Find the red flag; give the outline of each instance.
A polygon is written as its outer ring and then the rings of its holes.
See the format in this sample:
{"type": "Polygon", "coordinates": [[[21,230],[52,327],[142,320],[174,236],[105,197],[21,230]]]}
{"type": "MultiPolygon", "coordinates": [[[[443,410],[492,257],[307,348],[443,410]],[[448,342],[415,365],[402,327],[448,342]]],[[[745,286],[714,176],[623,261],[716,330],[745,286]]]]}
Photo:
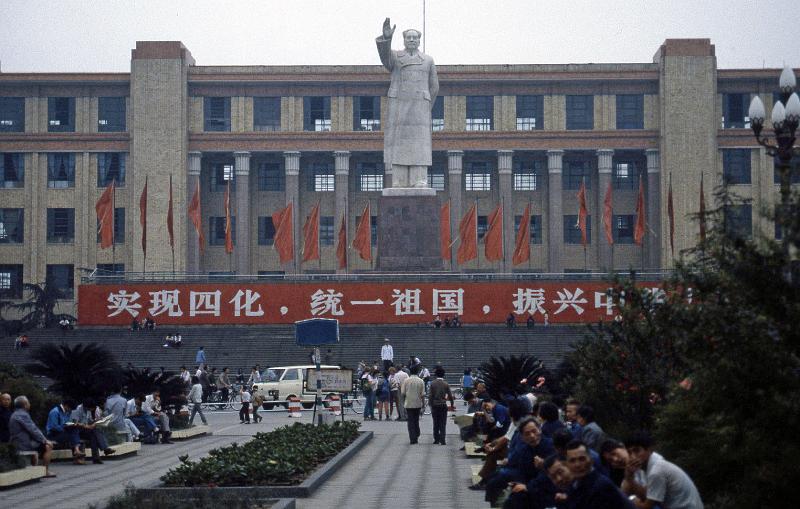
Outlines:
{"type": "Polygon", "coordinates": [[[201,255],[204,251],[204,246],[205,240],[202,227],[202,217],[200,195],[200,181],[198,176],[196,188],[189,206],[188,215],[198,234],[198,242],[201,255]]]}
{"type": "Polygon", "coordinates": [[[462,264],[473,259],[477,258],[477,208],[475,203],[472,206],[462,219],[459,225],[459,231],[460,243],[457,252],[457,263],[462,264]]]}
{"type": "Polygon", "coordinates": [[[451,258],[450,249],[451,244],[450,223],[450,201],[448,201],[442,205],[440,213],[440,235],[441,245],[440,249],[441,253],[441,258],[450,262],[451,258]]]}
{"type": "Polygon", "coordinates": [[[639,191],[636,211],[637,215],[637,219],[634,232],[634,243],[641,246],[646,230],[646,219],[644,199],[644,192],[641,174],[639,177],[639,191]]]}
{"type": "Polygon", "coordinates": [[[586,203],[586,193],[585,182],[582,181],[577,197],[579,203],[578,226],[581,231],[581,236],[582,244],[585,248],[587,244],[587,224],[586,222],[588,213],[586,203]]]}
{"type": "Polygon", "coordinates": [[[700,237],[702,242],[704,242],[706,238],[706,230],[705,211],[704,184],[703,175],[701,172],[700,195],[700,208],[699,213],[700,225],[700,237]]]}
{"type": "Polygon", "coordinates": [[[342,216],[341,224],[338,236],[338,242],[336,252],[338,263],[338,269],[345,269],[347,266],[347,246],[346,223],[346,214],[342,216]]]}
{"type": "Polygon", "coordinates": [[[304,240],[302,256],[302,262],[320,259],[319,234],[320,224],[320,205],[318,202],[311,210],[303,227],[304,240]]]}
{"type": "Polygon", "coordinates": [[[172,250],[174,251],[174,239],[173,216],[173,202],[172,183],[172,179],[170,175],[169,192],[169,198],[167,216],[167,227],[169,238],[169,242],[172,250]]]}
{"type": "Polygon", "coordinates": [[[497,261],[503,259],[503,207],[501,202],[488,217],[488,227],[484,237],[485,257],[487,261],[497,261]]]}
{"type": "Polygon", "coordinates": [[[115,184],[112,180],[98,200],[95,207],[98,221],[98,231],[100,238],[100,245],[101,249],[105,249],[113,245],[114,241],[114,202],[115,184]]]}
{"type": "Polygon", "coordinates": [[[527,261],[530,259],[530,204],[528,204],[525,209],[521,218],[518,230],[517,230],[515,246],[512,260],[512,264],[515,266],[527,261]]]}
{"type": "Polygon", "coordinates": [[[142,230],[141,245],[143,253],[144,258],[146,258],[147,240],[146,229],[147,204],[148,184],[146,175],[145,184],[141,194],[139,202],[140,214],[140,223],[142,230]]]}
{"type": "Polygon", "coordinates": [[[279,255],[280,264],[284,264],[294,259],[293,227],[293,205],[291,201],[286,207],[272,214],[273,224],[275,228],[274,245],[279,255]]]}
{"type": "Polygon", "coordinates": [[[226,190],[224,198],[225,216],[225,250],[227,254],[231,254],[233,251],[232,226],[232,220],[230,208],[230,180],[227,180],[226,190]]]}
{"type": "Polygon", "coordinates": [[[672,189],[671,178],[671,172],[670,174],[668,193],[668,199],[667,208],[669,223],[670,241],[671,253],[674,258],[674,210],[672,189]]]}
{"type": "Polygon", "coordinates": [[[361,259],[368,261],[372,261],[371,246],[371,226],[370,205],[368,201],[358,222],[353,242],[353,246],[358,252],[361,259]]]}
{"type": "Polygon", "coordinates": [[[603,222],[605,235],[610,246],[614,244],[612,231],[613,211],[612,205],[613,199],[612,183],[609,182],[604,202],[604,207],[603,222]]]}

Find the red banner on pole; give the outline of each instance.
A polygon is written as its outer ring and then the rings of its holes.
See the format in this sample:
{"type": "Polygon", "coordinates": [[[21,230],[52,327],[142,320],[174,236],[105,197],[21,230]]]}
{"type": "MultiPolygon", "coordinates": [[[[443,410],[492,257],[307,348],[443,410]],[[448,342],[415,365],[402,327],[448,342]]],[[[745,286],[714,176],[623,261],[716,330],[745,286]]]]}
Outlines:
{"type": "Polygon", "coordinates": [[[319,203],[312,208],[303,227],[304,240],[302,262],[320,259],[319,238],[319,224],[320,220],[319,211],[320,205],[319,203]]]}
{"type": "Polygon", "coordinates": [[[459,231],[460,243],[457,252],[457,262],[459,265],[471,260],[477,258],[477,208],[475,203],[472,206],[462,219],[459,226],[459,231]]]}
{"type": "Polygon", "coordinates": [[[147,202],[148,186],[147,175],[146,177],[144,187],[140,196],[139,204],[140,212],[140,224],[142,229],[141,244],[144,259],[146,259],[147,243],[147,202]]]}
{"type": "Polygon", "coordinates": [[[609,181],[604,202],[603,225],[605,234],[608,244],[613,246],[614,243],[612,231],[613,211],[613,198],[612,183],[609,181]]]}
{"type": "Polygon", "coordinates": [[[503,259],[503,207],[500,203],[488,217],[488,227],[484,237],[485,257],[487,261],[499,261],[503,259]]]}
{"type": "Polygon", "coordinates": [[[583,247],[585,248],[587,244],[587,220],[588,212],[586,204],[586,193],[585,182],[582,181],[577,197],[579,203],[578,226],[581,232],[581,238],[583,247]]]}
{"type": "Polygon", "coordinates": [[[98,200],[95,207],[98,221],[98,233],[100,237],[100,246],[102,250],[112,246],[114,242],[114,196],[115,188],[113,180],[104,191],[98,200]]]}
{"type": "Polygon", "coordinates": [[[202,217],[200,191],[200,182],[198,177],[196,188],[189,206],[188,215],[197,232],[199,249],[201,254],[204,252],[204,248],[205,240],[202,227],[202,217]]]}
{"type": "Polygon", "coordinates": [[[512,262],[514,266],[527,262],[530,258],[530,203],[527,204],[520,221],[519,227],[516,235],[516,239],[512,262]]]}
{"type": "Polygon", "coordinates": [[[360,258],[366,261],[372,261],[371,246],[371,226],[370,205],[368,201],[358,222],[353,242],[353,246],[358,252],[360,258]]]}
{"type": "Polygon", "coordinates": [[[275,229],[274,242],[274,246],[278,253],[280,264],[284,264],[294,259],[293,219],[293,205],[291,201],[286,207],[272,214],[273,225],[275,229]]]}
{"type": "Polygon", "coordinates": [[[338,269],[346,269],[347,265],[347,226],[346,221],[347,219],[345,213],[342,216],[338,237],[338,242],[336,250],[337,262],[338,269]]]}
{"type": "Polygon", "coordinates": [[[641,174],[639,180],[639,189],[636,212],[637,214],[637,218],[634,233],[634,242],[638,245],[642,245],[646,230],[646,219],[644,199],[644,192],[641,174]]]}

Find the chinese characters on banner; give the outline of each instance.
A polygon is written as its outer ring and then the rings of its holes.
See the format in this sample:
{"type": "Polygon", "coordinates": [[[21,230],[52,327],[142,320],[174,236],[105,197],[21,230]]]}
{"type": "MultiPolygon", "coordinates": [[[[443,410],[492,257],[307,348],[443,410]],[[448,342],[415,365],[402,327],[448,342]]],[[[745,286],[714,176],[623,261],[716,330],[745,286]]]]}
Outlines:
{"type": "MultiPolygon", "coordinates": [[[[78,309],[81,325],[128,325],[132,320],[150,316],[160,324],[288,324],[307,318],[335,318],[344,323],[360,324],[379,323],[414,323],[431,322],[436,315],[443,317],[459,315],[464,323],[504,323],[509,311],[523,321],[530,313],[539,324],[547,312],[550,323],[582,323],[613,319],[616,313],[608,292],[608,284],[603,282],[568,281],[548,282],[517,282],[479,283],[459,282],[425,283],[406,282],[398,283],[338,283],[334,282],[285,284],[162,284],[80,285],[78,309]]],[[[643,283],[639,285],[662,293],[657,283],[643,283]]]]}

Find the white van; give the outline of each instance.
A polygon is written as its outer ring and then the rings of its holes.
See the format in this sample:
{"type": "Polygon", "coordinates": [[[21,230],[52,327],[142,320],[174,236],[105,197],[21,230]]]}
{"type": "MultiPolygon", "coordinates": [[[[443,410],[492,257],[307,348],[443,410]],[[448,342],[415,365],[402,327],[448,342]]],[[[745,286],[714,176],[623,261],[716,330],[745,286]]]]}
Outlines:
{"type": "MultiPolygon", "coordinates": [[[[262,383],[254,384],[254,396],[257,394],[262,396],[264,400],[263,408],[268,410],[277,405],[287,406],[287,402],[291,396],[299,397],[304,408],[312,408],[315,400],[316,388],[306,388],[307,370],[316,368],[316,365],[302,365],[300,366],[272,367],[265,370],[262,383]]],[[[322,369],[342,369],[338,366],[327,365],[321,365],[322,369]]],[[[323,394],[323,400],[328,394],[323,394]]]]}

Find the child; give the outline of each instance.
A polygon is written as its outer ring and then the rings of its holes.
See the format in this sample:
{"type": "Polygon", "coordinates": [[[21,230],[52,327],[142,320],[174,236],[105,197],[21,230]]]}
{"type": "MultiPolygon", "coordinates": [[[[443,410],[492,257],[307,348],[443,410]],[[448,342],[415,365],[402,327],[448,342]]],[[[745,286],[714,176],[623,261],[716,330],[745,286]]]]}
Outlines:
{"type": "Polygon", "coordinates": [[[240,422],[242,424],[250,424],[250,414],[249,409],[250,405],[251,395],[246,386],[242,386],[240,390],[241,400],[242,405],[239,412],[240,422]]]}

